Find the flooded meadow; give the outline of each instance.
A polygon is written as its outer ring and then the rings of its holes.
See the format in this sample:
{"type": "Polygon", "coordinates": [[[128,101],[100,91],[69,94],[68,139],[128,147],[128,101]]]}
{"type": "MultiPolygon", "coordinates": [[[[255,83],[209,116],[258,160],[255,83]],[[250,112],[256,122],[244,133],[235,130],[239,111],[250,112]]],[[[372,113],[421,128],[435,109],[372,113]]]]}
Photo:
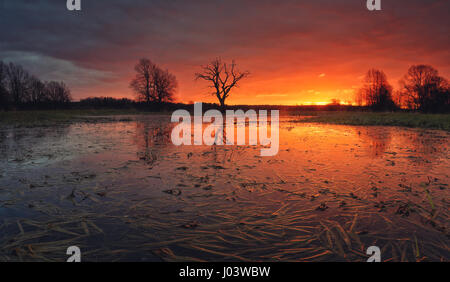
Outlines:
{"type": "Polygon", "coordinates": [[[260,157],[260,146],[173,146],[170,135],[174,124],[170,123],[170,115],[122,117],[109,121],[67,123],[42,127],[4,127],[0,129],[0,261],[65,261],[67,247],[80,246],[82,261],[367,261],[367,247],[378,246],[381,250],[382,261],[446,261],[450,260],[449,211],[450,133],[445,131],[374,126],[370,127],[297,122],[298,117],[285,116],[280,119],[279,153],[273,157],[260,157]]]}

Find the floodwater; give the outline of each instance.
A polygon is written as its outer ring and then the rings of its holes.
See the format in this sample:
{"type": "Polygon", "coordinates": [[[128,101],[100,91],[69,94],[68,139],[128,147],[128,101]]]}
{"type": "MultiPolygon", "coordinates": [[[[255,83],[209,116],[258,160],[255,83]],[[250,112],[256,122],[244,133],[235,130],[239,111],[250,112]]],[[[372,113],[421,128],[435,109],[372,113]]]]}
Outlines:
{"type": "Polygon", "coordinates": [[[367,247],[379,246],[382,261],[446,261],[450,260],[448,219],[449,211],[450,134],[446,132],[392,127],[366,127],[314,124],[293,122],[294,117],[283,117],[280,123],[280,150],[275,157],[261,157],[259,146],[173,146],[170,140],[171,129],[170,116],[145,116],[126,121],[79,123],[45,127],[0,129],[0,261],[65,261],[68,246],[79,246],[83,261],[367,261],[367,247]]]}

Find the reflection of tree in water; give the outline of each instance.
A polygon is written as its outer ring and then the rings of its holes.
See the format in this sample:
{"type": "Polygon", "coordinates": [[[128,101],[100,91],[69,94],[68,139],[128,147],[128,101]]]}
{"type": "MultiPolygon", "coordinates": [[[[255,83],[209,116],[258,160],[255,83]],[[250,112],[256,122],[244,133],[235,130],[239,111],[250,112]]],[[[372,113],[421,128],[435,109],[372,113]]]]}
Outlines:
{"type": "Polygon", "coordinates": [[[369,154],[372,158],[378,158],[382,156],[387,150],[391,142],[392,137],[391,128],[378,128],[374,129],[370,128],[364,128],[366,129],[360,128],[362,129],[358,129],[357,133],[364,144],[369,144],[368,150],[369,154]]]}
{"type": "Polygon", "coordinates": [[[412,163],[429,166],[432,162],[438,158],[448,155],[448,137],[446,133],[442,133],[431,131],[401,129],[378,127],[376,128],[358,129],[357,133],[364,144],[369,144],[368,151],[372,158],[378,158],[383,156],[386,152],[393,151],[397,153],[403,152],[408,154],[407,159],[412,163]]]}
{"type": "Polygon", "coordinates": [[[405,132],[400,135],[399,141],[399,145],[403,144],[407,151],[410,155],[408,158],[411,162],[421,164],[421,165],[430,164],[434,161],[439,158],[448,156],[448,150],[449,146],[448,141],[448,134],[435,131],[412,131],[410,132],[405,132]]]}
{"type": "Polygon", "coordinates": [[[134,139],[135,143],[138,148],[138,158],[146,162],[151,165],[156,161],[161,150],[169,144],[171,143],[171,131],[173,127],[170,123],[166,123],[141,122],[138,121],[136,124],[136,135],[134,139]]]}

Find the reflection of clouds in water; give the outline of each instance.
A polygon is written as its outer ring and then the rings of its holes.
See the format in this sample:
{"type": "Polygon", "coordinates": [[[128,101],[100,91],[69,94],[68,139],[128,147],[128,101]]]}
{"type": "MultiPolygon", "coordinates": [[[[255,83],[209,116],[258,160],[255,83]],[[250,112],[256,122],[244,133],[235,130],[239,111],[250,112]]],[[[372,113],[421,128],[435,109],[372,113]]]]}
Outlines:
{"type": "Polygon", "coordinates": [[[138,121],[135,125],[136,128],[134,141],[136,145],[138,145],[140,149],[147,149],[153,146],[162,146],[166,145],[170,143],[170,134],[172,129],[172,125],[168,123],[150,123],[143,121],[138,121]]]}
{"type": "Polygon", "coordinates": [[[408,160],[413,163],[428,167],[431,167],[442,158],[448,158],[448,133],[439,131],[419,130],[409,131],[405,131],[398,134],[398,146],[403,145],[406,150],[408,160]]]}
{"type": "Polygon", "coordinates": [[[367,151],[372,158],[381,158],[387,155],[394,156],[401,152],[407,155],[407,158],[410,162],[427,166],[431,166],[433,160],[440,158],[448,154],[448,142],[447,144],[448,133],[439,131],[400,128],[396,127],[360,127],[353,130],[362,142],[361,145],[365,147],[367,151]],[[396,152],[390,152],[394,150],[396,152]]]}
{"type": "Polygon", "coordinates": [[[157,160],[158,156],[165,147],[170,144],[170,134],[173,126],[169,123],[151,123],[143,121],[137,121],[135,124],[135,135],[133,141],[136,145],[138,150],[137,154],[140,159],[145,161],[151,165],[157,160]]]}
{"type": "Polygon", "coordinates": [[[362,140],[364,145],[369,145],[367,149],[369,154],[372,158],[377,158],[382,156],[386,152],[389,147],[392,137],[391,128],[378,128],[375,130],[369,127],[370,128],[358,128],[356,131],[361,141],[362,140]]]}
{"type": "Polygon", "coordinates": [[[21,160],[32,158],[36,155],[44,155],[46,154],[51,155],[51,148],[49,148],[53,143],[58,142],[69,134],[70,129],[70,125],[60,125],[52,127],[38,127],[31,130],[28,128],[11,128],[0,132],[0,156],[6,160],[10,159],[21,160]]]}
{"type": "Polygon", "coordinates": [[[448,151],[448,145],[447,140],[448,136],[445,132],[431,131],[415,131],[417,132],[405,133],[400,135],[407,144],[412,147],[413,152],[428,155],[432,154],[433,156],[440,155],[448,151]]]}

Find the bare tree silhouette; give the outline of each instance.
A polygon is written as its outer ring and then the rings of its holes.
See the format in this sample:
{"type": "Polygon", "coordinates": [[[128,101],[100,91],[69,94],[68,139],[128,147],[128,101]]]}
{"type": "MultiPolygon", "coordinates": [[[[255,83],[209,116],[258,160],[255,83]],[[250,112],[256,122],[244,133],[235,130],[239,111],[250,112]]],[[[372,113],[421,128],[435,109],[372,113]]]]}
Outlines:
{"type": "Polygon", "coordinates": [[[47,92],[46,84],[44,83],[36,77],[32,76],[30,79],[29,84],[30,89],[29,94],[29,102],[33,103],[34,104],[39,104],[45,102],[47,102],[49,99],[47,92]]]}
{"type": "Polygon", "coordinates": [[[159,68],[156,68],[154,74],[153,78],[154,84],[154,100],[159,103],[164,102],[174,102],[174,95],[178,87],[178,83],[176,77],[167,70],[163,70],[159,68]]]}
{"type": "Polygon", "coordinates": [[[167,70],[163,70],[148,59],[142,58],[135,67],[136,74],[135,78],[131,81],[130,86],[136,94],[139,101],[143,101],[148,103],[155,102],[161,103],[162,102],[172,102],[178,85],[176,77],[167,70]]]}
{"type": "Polygon", "coordinates": [[[139,61],[134,68],[136,72],[135,78],[131,81],[130,86],[136,94],[139,101],[144,101],[150,103],[152,99],[152,90],[154,86],[153,83],[153,74],[156,68],[156,65],[152,63],[149,59],[143,58],[139,60],[139,61]]]}
{"type": "Polygon", "coordinates": [[[0,63],[0,109],[5,109],[7,108],[8,100],[8,95],[6,83],[7,75],[6,76],[7,67],[1,60],[0,63]]]}
{"type": "Polygon", "coordinates": [[[388,83],[387,78],[384,72],[379,70],[374,69],[370,69],[366,74],[363,87],[357,92],[356,100],[358,104],[364,104],[370,107],[375,110],[390,110],[395,108],[395,104],[392,98],[392,86],[388,83]]]}
{"type": "Polygon", "coordinates": [[[36,108],[34,109],[64,106],[65,108],[72,100],[70,89],[62,82],[44,82],[35,76],[29,74],[22,66],[12,63],[6,64],[0,61],[0,109],[8,110],[12,104],[16,109],[25,108],[36,108]]]}
{"type": "Polygon", "coordinates": [[[6,69],[8,89],[13,102],[16,106],[26,101],[26,96],[28,95],[30,74],[19,65],[16,65],[10,62],[6,69]]]}
{"type": "Polygon", "coordinates": [[[54,81],[46,83],[46,90],[48,97],[49,101],[54,103],[57,104],[61,104],[70,102],[72,100],[71,93],[68,87],[62,82],[55,82],[54,81]]]}
{"type": "Polygon", "coordinates": [[[426,112],[431,112],[450,111],[450,102],[449,85],[447,80],[439,75],[437,70],[428,65],[415,65],[410,67],[407,73],[400,82],[404,86],[400,94],[402,102],[411,108],[426,112]]]}
{"type": "Polygon", "coordinates": [[[236,65],[233,60],[230,66],[229,66],[219,58],[217,58],[207,65],[202,67],[202,72],[195,74],[197,80],[202,79],[210,83],[209,87],[214,89],[212,95],[216,96],[219,101],[222,110],[226,109],[225,108],[225,101],[229,96],[231,91],[234,87],[238,87],[239,82],[250,74],[249,71],[241,72],[236,69],[236,65]]]}

